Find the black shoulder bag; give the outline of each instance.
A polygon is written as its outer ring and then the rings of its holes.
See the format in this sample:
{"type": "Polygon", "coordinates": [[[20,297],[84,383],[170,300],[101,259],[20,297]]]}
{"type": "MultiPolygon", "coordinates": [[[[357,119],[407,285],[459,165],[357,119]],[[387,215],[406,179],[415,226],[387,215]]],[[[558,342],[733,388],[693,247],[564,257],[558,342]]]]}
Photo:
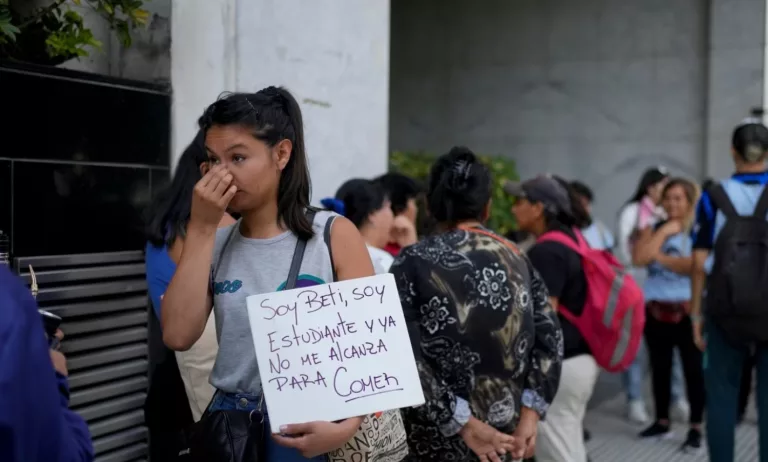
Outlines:
{"type": "MultiPolygon", "coordinates": [[[[200,420],[183,432],[181,445],[178,455],[178,462],[265,462],[265,439],[269,433],[264,424],[263,401],[263,392],[258,410],[249,412],[234,410],[224,410],[210,411],[210,404],[200,420]]],[[[301,265],[307,244],[306,240],[298,239],[294,252],[286,284],[284,290],[290,290],[296,287],[301,265]]],[[[232,228],[219,255],[219,259],[212,273],[212,279],[217,274],[227,248],[240,222],[232,228]]],[[[306,215],[311,223],[314,219],[315,211],[310,209],[306,215]]]]}

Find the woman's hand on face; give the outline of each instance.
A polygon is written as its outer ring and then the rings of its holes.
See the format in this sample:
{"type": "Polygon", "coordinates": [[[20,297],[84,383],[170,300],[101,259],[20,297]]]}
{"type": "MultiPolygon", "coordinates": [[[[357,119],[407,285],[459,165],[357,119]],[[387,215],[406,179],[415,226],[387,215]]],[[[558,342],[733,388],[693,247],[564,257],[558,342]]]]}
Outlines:
{"type": "Polygon", "coordinates": [[[401,214],[394,218],[391,230],[391,239],[403,248],[414,244],[417,242],[418,238],[415,226],[406,216],[401,214]]]}
{"type": "Polygon", "coordinates": [[[229,203],[237,191],[236,186],[232,185],[233,177],[226,168],[220,165],[216,165],[209,170],[195,186],[192,200],[190,222],[190,226],[196,226],[215,230],[222,218],[229,203]]]}
{"type": "Polygon", "coordinates": [[[303,457],[310,458],[330,452],[342,446],[353,437],[359,426],[362,419],[358,417],[338,423],[318,421],[301,424],[292,424],[281,427],[281,434],[272,434],[273,439],[280,445],[297,449],[303,457]]]}
{"type": "Polygon", "coordinates": [[[459,433],[462,438],[469,449],[473,451],[482,462],[500,462],[499,455],[516,452],[517,448],[515,444],[515,437],[504,434],[487,424],[473,417],[472,417],[459,433]]]}

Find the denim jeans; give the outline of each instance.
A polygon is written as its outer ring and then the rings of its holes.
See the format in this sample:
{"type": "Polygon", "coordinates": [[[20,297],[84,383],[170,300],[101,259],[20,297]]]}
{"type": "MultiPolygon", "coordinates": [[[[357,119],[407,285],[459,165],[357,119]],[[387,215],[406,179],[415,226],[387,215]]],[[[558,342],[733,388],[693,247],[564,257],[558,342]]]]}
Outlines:
{"type": "MultiPolygon", "coordinates": [[[[228,394],[217,390],[209,408],[211,410],[240,410],[245,412],[249,412],[259,408],[259,396],[244,394],[228,394]]],[[[324,462],[328,459],[323,455],[309,459],[302,456],[296,449],[283,447],[279,445],[269,436],[265,437],[266,451],[266,462],[324,462]]],[[[265,418],[264,423],[266,429],[269,429],[269,417],[267,413],[266,405],[262,407],[265,418]]]]}
{"type": "MultiPolygon", "coordinates": [[[[635,359],[628,369],[622,373],[623,384],[628,401],[643,400],[643,385],[644,381],[647,352],[645,342],[641,342],[641,346],[635,359]]],[[[682,366],[679,351],[675,348],[673,359],[671,389],[671,400],[673,404],[685,396],[685,386],[683,376],[682,366]]]]}
{"type": "MultiPolygon", "coordinates": [[[[743,366],[753,352],[750,348],[736,346],[728,342],[719,327],[710,323],[706,323],[706,348],[704,356],[704,380],[706,389],[707,423],[706,434],[711,462],[734,462],[735,430],[737,423],[738,402],[743,371],[743,366]]],[[[768,346],[758,346],[755,351],[757,382],[757,405],[759,420],[760,462],[768,462],[768,387],[768,346]]]]}

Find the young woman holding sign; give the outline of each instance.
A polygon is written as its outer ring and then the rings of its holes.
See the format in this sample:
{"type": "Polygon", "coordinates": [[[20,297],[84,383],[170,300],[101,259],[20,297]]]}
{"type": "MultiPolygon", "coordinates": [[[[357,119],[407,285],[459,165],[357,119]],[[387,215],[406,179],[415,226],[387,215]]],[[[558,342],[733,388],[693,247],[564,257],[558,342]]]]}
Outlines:
{"type": "MultiPolygon", "coordinates": [[[[204,133],[209,162],[203,169],[204,176],[195,187],[185,243],[177,269],[163,299],[161,312],[164,342],[173,350],[187,350],[200,338],[212,309],[214,309],[219,348],[210,381],[217,389],[209,409],[251,411],[259,408],[262,388],[246,308],[246,296],[277,291],[284,286],[298,238],[307,242],[297,287],[371,276],[374,272],[365,244],[352,222],[328,212],[317,211],[311,221],[308,217],[310,183],[300,108],[293,96],[285,89],[270,87],[253,94],[232,94],[220,99],[207,108],[199,123],[204,133]],[[227,209],[241,214],[242,219],[233,225],[216,230],[227,209]],[[329,246],[323,239],[328,224],[329,246]]],[[[313,422],[288,425],[265,442],[267,462],[326,460],[321,455],[341,446],[353,436],[362,418],[351,418],[341,422],[313,422]]]]}
{"type": "Polygon", "coordinates": [[[559,384],[563,337],[557,317],[549,303],[545,284],[516,246],[482,226],[489,214],[492,184],[489,170],[467,148],[456,148],[436,161],[431,170],[428,193],[428,211],[439,224],[441,232],[403,250],[392,267],[397,283],[426,399],[425,406],[403,410],[412,461],[484,461],[476,439],[477,434],[513,435],[514,459],[533,456],[535,448],[538,422],[556,393],[559,384]]]}

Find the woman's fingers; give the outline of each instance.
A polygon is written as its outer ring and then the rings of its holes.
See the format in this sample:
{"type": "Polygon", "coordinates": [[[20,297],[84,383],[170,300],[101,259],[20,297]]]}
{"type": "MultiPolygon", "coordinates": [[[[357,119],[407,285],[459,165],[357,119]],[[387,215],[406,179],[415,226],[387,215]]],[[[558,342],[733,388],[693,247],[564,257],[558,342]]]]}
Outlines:
{"type": "Polygon", "coordinates": [[[525,458],[530,458],[534,456],[535,452],[536,444],[535,439],[531,442],[530,442],[524,455],[522,456],[525,458]]]}
{"type": "Polygon", "coordinates": [[[206,192],[209,197],[213,195],[216,190],[224,179],[228,173],[223,167],[217,166],[219,168],[213,172],[213,177],[209,182],[206,188],[206,192]]]}
{"type": "Polygon", "coordinates": [[[315,422],[308,422],[306,423],[290,424],[284,425],[280,427],[280,433],[284,435],[298,435],[311,433],[315,432],[315,422]]]}
{"type": "Polygon", "coordinates": [[[216,165],[201,179],[196,188],[199,196],[208,201],[213,202],[220,206],[226,206],[236,192],[232,185],[233,177],[223,165],[216,165]]]}
{"type": "Polygon", "coordinates": [[[273,434],[272,437],[276,442],[282,446],[302,450],[305,443],[306,437],[302,436],[296,437],[287,436],[283,436],[279,434],[273,434]]]}
{"type": "Polygon", "coordinates": [[[212,190],[213,197],[218,198],[224,195],[227,191],[233,180],[233,177],[228,171],[223,171],[220,179],[216,187],[212,190]]]}
{"type": "Polygon", "coordinates": [[[209,168],[207,172],[199,182],[203,188],[207,188],[210,183],[216,176],[217,172],[224,168],[222,165],[215,165],[209,168]]]}
{"type": "Polygon", "coordinates": [[[237,192],[237,187],[233,185],[231,185],[224,194],[221,198],[219,202],[219,206],[223,208],[227,206],[237,192]]]}

